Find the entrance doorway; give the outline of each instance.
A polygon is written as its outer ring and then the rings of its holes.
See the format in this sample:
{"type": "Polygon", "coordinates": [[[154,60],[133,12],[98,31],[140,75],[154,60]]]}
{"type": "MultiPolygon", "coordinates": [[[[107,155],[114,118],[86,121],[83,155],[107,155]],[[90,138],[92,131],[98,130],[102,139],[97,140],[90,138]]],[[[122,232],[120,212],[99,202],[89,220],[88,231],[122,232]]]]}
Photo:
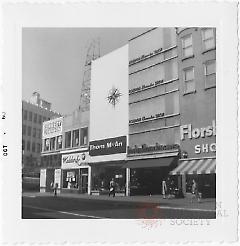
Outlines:
{"type": "Polygon", "coordinates": [[[81,168],[80,171],[80,176],[79,185],[80,193],[87,193],[88,191],[88,168],[81,168]]]}

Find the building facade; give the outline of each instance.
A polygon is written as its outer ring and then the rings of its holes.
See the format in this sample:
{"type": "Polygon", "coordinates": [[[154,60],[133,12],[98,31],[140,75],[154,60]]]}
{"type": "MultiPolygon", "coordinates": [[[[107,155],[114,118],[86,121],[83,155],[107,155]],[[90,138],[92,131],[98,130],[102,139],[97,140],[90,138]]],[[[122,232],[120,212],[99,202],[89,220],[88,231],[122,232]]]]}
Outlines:
{"type": "Polygon", "coordinates": [[[41,155],[43,166],[41,170],[41,176],[40,189],[43,191],[50,191],[51,187],[51,183],[57,184],[59,189],[63,192],[90,193],[90,166],[88,165],[89,161],[88,146],[89,139],[88,135],[89,119],[89,111],[82,112],[82,109],[77,109],[71,114],[48,121],[43,123],[42,144],[43,148],[42,149],[41,155]]]}
{"type": "Polygon", "coordinates": [[[199,185],[199,189],[204,196],[208,196],[215,197],[216,193],[216,32],[215,28],[182,28],[177,30],[178,58],[178,67],[180,90],[180,107],[181,119],[180,136],[181,158],[179,161],[179,165],[171,174],[182,176],[182,186],[184,193],[191,192],[191,186],[193,178],[199,185]]]}
{"type": "Polygon", "coordinates": [[[179,93],[178,58],[177,41],[175,28],[155,28],[134,38],[129,41],[129,142],[126,168],[129,182],[130,194],[157,194],[161,193],[161,189],[162,181],[167,178],[168,173],[177,165],[177,157],[179,153],[180,138],[179,140],[180,120],[179,93]]]}
{"type": "Polygon", "coordinates": [[[34,92],[32,96],[28,102],[23,100],[22,103],[22,163],[23,173],[30,172],[39,172],[41,165],[40,155],[42,147],[42,123],[45,121],[55,117],[59,117],[61,115],[56,112],[51,110],[51,103],[48,102],[40,98],[40,93],[34,92]]]}

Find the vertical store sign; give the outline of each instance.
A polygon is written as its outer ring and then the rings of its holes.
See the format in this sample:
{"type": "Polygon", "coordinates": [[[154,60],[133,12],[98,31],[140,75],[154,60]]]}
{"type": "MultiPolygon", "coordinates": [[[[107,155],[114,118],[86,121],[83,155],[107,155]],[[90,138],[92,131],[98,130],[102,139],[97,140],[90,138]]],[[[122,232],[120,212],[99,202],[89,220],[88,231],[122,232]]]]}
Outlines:
{"type": "MultiPolygon", "coordinates": [[[[90,144],[98,141],[125,136],[128,137],[128,60],[128,44],[92,62],[91,79],[90,124],[90,144]]],[[[112,160],[121,160],[126,158],[126,152],[124,153],[117,153],[110,155],[105,155],[103,154],[91,156],[91,161],[94,162],[112,160]]]]}

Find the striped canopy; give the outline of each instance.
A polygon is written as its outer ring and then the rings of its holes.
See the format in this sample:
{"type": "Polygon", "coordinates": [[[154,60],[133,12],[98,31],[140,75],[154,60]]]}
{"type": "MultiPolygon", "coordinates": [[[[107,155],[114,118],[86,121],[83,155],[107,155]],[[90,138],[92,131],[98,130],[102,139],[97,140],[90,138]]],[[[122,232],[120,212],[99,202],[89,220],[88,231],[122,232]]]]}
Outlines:
{"type": "Polygon", "coordinates": [[[193,174],[207,174],[216,173],[216,159],[214,158],[211,158],[207,159],[187,160],[181,161],[180,165],[170,172],[170,175],[174,175],[193,174]]]}

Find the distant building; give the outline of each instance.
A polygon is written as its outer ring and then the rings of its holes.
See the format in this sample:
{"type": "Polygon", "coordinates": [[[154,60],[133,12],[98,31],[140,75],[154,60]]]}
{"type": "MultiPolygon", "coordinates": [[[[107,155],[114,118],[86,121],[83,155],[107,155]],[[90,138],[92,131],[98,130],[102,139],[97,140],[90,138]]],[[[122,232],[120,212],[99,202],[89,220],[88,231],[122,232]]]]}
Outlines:
{"type": "Polygon", "coordinates": [[[23,172],[39,172],[40,164],[40,156],[42,145],[42,123],[47,120],[57,117],[62,116],[56,112],[51,110],[51,103],[48,102],[40,98],[40,93],[34,92],[31,97],[29,102],[23,100],[22,103],[22,164],[23,172]]]}

